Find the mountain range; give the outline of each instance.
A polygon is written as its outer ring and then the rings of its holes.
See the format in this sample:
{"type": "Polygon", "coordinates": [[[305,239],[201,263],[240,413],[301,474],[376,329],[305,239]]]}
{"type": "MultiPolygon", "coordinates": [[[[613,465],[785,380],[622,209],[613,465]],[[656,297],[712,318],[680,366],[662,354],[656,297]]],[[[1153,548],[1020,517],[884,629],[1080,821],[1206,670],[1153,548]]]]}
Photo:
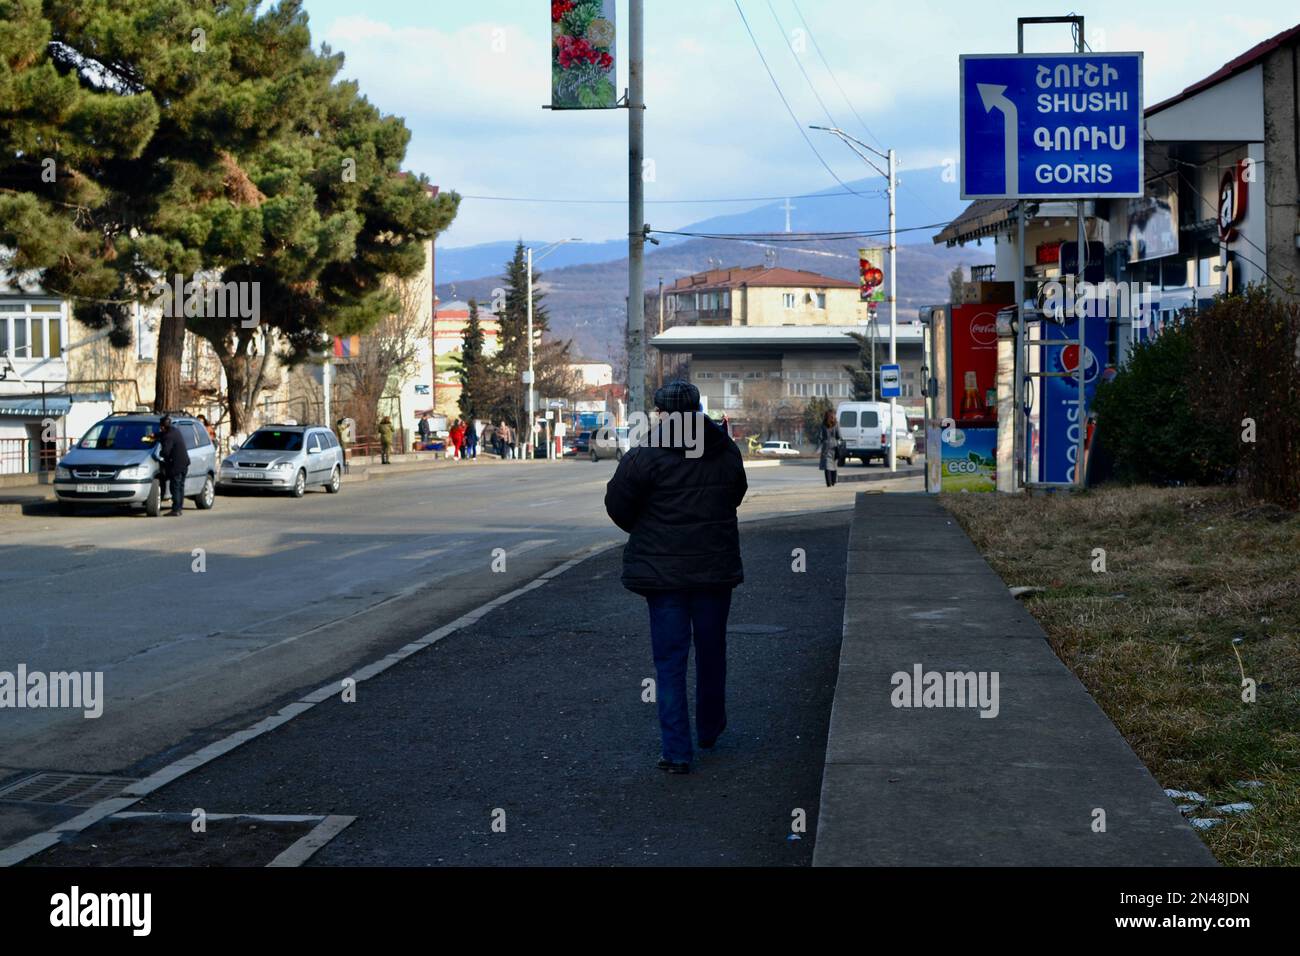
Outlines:
{"type": "MultiPolygon", "coordinates": [[[[783,239],[788,215],[793,233],[875,232],[888,227],[888,205],[881,179],[847,183],[851,193],[839,188],[791,200],[789,213],[785,201],[766,203],[744,212],[706,219],[654,236],[661,244],[647,246],[645,275],[648,289],[712,267],[748,266],[765,263],[816,272],[835,278],[857,280],[859,246],[886,246],[886,237],[820,239],[792,242],[783,239]],[[712,236],[762,234],[761,238],[697,238],[690,233],[712,236]]],[[[553,251],[537,274],[554,335],[574,340],[575,350],[585,358],[606,360],[619,352],[626,322],[627,244],[622,240],[599,243],[570,243],[553,251]]],[[[900,319],[914,317],[919,308],[947,301],[949,272],[960,263],[968,266],[992,262],[992,249],[949,249],[931,244],[932,236],[965,208],[956,185],[943,182],[942,167],[901,175],[897,202],[899,227],[898,286],[900,319]]],[[[512,240],[437,251],[438,297],[444,302],[474,298],[489,303],[517,241],[512,240]]],[[[657,329],[657,316],[648,315],[647,329],[657,329]]],[[[647,213],[653,226],[654,207],[647,213]]]]}

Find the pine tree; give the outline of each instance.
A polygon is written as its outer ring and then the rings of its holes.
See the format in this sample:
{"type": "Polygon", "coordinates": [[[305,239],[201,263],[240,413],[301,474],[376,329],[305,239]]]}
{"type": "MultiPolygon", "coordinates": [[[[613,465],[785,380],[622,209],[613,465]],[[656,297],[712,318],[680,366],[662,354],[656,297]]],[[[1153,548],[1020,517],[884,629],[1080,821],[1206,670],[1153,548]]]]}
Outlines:
{"type": "Polygon", "coordinates": [[[867,335],[850,332],[850,336],[858,342],[860,349],[860,360],[858,366],[845,365],[845,369],[851,374],[854,400],[859,401],[874,400],[875,394],[872,354],[873,342],[867,335]]]}
{"type": "Polygon", "coordinates": [[[462,389],[459,401],[460,414],[467,420],[471,421],[476,417],[481,417],[479,405],[480,386],[484,371],[484,335],[481,324],[477,300],[472,298],[469,302],[469,314],[463,338],[463,343],[457,370],[462,389]]]}

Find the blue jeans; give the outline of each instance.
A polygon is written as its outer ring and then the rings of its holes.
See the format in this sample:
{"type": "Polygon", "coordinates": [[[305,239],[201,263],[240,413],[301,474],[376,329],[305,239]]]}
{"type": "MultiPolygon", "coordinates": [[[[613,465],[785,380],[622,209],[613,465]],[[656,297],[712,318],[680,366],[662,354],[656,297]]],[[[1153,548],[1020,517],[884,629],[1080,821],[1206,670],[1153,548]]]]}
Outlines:
{"type": "Polygon", "coordinates": [[[658,715],[660,720],[663,758],[677,763],[690,762],[693,756],[686,682],[689,653],[693,637],[696,651],[696,722],[700,742],[712,742],[725,726],[726,628],[731,600],[731,589],[687,590],[655,593],[647,596],[653,652],[656,670],[658,715]]]}
{"type": "Polygon", "coordinates": [[[184,488],[187,471],[183,471],[179,473],[170,475],[168,479],[171,501],[171,511],[178,513],[183,510],[184,488]]]}

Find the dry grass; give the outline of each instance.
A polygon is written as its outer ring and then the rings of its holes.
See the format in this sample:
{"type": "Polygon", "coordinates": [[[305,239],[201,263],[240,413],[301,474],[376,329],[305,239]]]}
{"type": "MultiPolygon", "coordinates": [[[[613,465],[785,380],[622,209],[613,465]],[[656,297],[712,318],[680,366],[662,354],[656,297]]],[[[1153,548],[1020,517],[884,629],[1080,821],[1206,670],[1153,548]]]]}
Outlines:
{"type": "Polygon", "coordinates": [[[1007,498],[986,495],[944,496],[945,503],[1007,584],[1046,587],[1026,604],[1046,631],[1056,652],[1081,680],[1165,788],[1199,791],[1216,804],[1250,801],[1257,809],[1202,833],[1218,860],[1227,865],[1300,865],[1300,517],[1244,500],[1236,493],[1219,489],[1114,488],[1070,496],[1007,498]],[[1242,701],[1242,673],[1257,682],[1257,702],[1242,701]],[[1093,572],[1094,549],[1105,549],[1106,573],[1093,572]],[[1263,786],[1244,791],[1235,785],[1242,780],[1262,781],[1263,786]]]}

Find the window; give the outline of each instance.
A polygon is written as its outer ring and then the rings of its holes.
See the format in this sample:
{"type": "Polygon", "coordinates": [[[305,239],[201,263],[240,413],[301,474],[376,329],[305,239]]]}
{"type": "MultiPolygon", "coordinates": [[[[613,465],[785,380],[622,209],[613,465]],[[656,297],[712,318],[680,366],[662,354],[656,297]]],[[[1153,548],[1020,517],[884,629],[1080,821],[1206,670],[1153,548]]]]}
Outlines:
{"type": "Polygon", "coordinates": [[[11,301],[0,303],[0,353],[21,359],[61,358],[64,335],[62,306],[57,304],[11,301]]]}
{"type": "Polygon", "coordinates": [[[302,450],[302,432],[293,432],[273,430],[257,430],[242,447],[242,450],[293,451],[302,450]]]}
{"type": "Polygon", "coordinates": [[[177,426],[187,449],[192,450],[202,446],[198,436],[199,426],[192,423],[182,423],[177,426]]]}
{"type": "Polygon", "coordinates": [[[816,293],[816,308],[820,310],[826,310],[826,293],[816,293]]]}
{"type": "Polygon", "coordinates": [[[754,380],[763,378],[763,373],[759,371],[751,371],[744,374],[745,379],[754,380]]]}
{"type": "Polygon", "coordinates": [[[784,308],[788,310],[792,310],[796,308],[796,293],[784,293],[783,297],[784,303],[784,308]]]}
{"type": "Polygon", "coordinates": [[[696,372],[694,377],[698,380],[711,380],[715,378],[715,372],[703,372],[696,372]]]}
{"type": "Polygon", "coordinates": [[[314,451],[318,453],[321,451],[321,437],[319,433],[312,433],[308,443],[308,452],[314,451]]]}
{"type": "Polygon", "coordinates": [[[840,417],[839,424],[844,427],[857,427],[857,412],[852,410],[846,410],[840,417]]]}

